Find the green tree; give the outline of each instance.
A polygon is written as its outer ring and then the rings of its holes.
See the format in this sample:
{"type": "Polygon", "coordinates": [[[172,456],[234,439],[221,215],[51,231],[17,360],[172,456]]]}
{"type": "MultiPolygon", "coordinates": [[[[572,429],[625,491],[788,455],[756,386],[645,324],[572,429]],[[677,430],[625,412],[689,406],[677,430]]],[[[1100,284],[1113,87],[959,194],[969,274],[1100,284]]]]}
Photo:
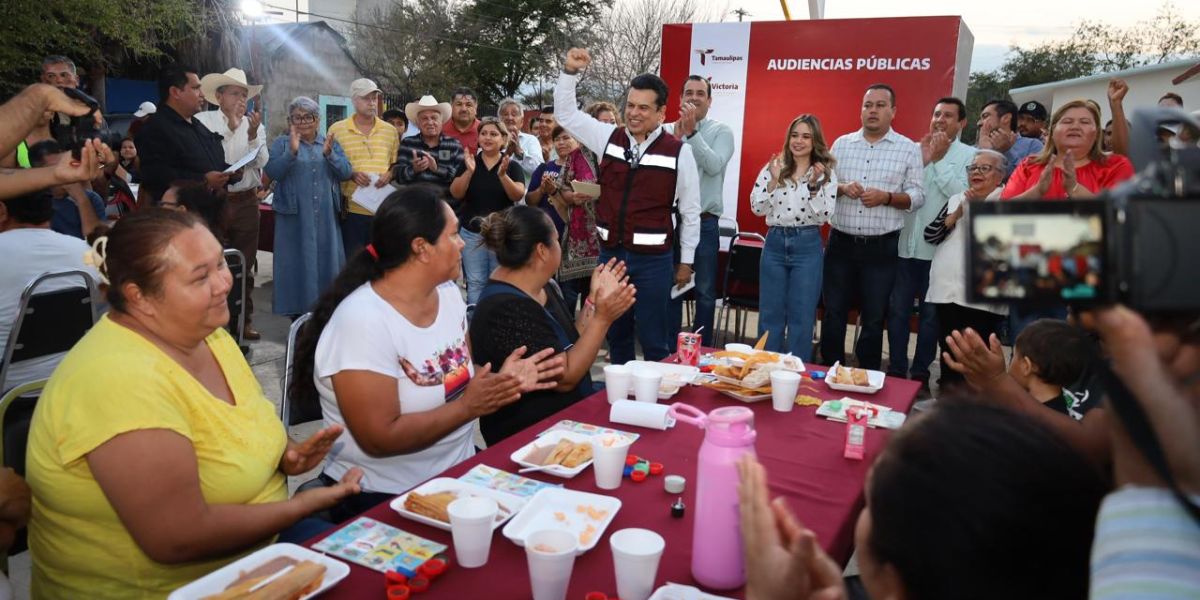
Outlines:
{"type": "Polygon", "coordinates": [[[352,39],[352,53],[369,75],[377,79],[384,88],[399,94],[404,98],[417,98],[425,94],[432,94],[445,101],[446,95],[467,73],[463,65],[463,47],[455,36],[455,26],[461,8],[459,4],[437,0],[398,0],[385,9],[376,9],[370,18],[362,20],[356,27],[352,39]]]}
{"type": "MultiPolygon", "coordinates": [[[[1081,21],[1067,39],[1050,41],[1028,48],[1011,47],[1003,65],[995,71],[971,74],[967,99],[968,117],[978,116],[984,102],[991,98],[1009,99],[1008,90],[1023,87],[1134,68],[1140,66],[1200,56],[1200,22],[1187,22],[1171,2],[1165,2],[1154,18],[1123,27],[1092,21],[1081,21]]],[[[964,132],[964,142],[973,142],[976,131],[964,132]]]]}
{"type": "Polygon", "coordinates": [[[470,77],[465,83],[473,86],[482,99],[494,102],[503,97],[515,96],[524,85],[546,78],[574,39],[578,38],[590,25],[598,21],[609,0],[509,0],[503,3],[496,0],[476,0],[463,6],[458,25],[458,36],[473,43],[464,45],[465,64],[470,77]]]}
{"type": "Polygon", "coordinates": [[[228,0],[209,0],[202,2],[187,0],[19,0],[6,4],[0,31],[4,43],[0,45],[0,93],[11,94],[38,79],[41,59],[46,54],[63,54],[71,57],[93,82],[134,62],[154,62],[172,53],[174,45],[181,41],[203,36],[208,28],[199,10],[201,6],[225,5],[228,0]]]}

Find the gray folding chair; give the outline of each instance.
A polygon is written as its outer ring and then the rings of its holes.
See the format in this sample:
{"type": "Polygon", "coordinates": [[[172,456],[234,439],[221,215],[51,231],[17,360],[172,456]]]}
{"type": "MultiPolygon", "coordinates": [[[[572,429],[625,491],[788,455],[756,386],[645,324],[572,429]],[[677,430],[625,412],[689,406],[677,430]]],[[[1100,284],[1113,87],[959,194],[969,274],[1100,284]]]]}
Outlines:
{"type": "Polygon", "coordinates": [[[20,298],[17,313],[10,329],[0,362],[0,393],[9,387],[7,379],[11,364],[68,351],[92,327],[99,317],[98,305],[99,297],[96,285],[90,274],[82,270],[67,270],[43,273],[27,284],[20,298]],[[49,292],[39,292],[46,283],[62,279],[77,279],[80,285],[49,292]]]}
{"type": "Polygon", "coordinates": [[[290,399],[290,390],[292,382],[297,340],[305,324],[309,322],[312,316],[312,312],[301,315],[293,322],[289,329],[286,348],[280,408],[280,417],[286,428],[322,418],[318,408],[315,414],[312,410],[293,410],[290,399]]]}
{"type": "Polygon", "coordinates": [[[246,295],[250,292],[246,289],[248,268],[244,254],[236,249],[224,249],[224,255],[228,268],[233,277],[233,284],[228,296],[230,319],[227,328],[239,346],[245,353],[244,344],[246,295]]]}

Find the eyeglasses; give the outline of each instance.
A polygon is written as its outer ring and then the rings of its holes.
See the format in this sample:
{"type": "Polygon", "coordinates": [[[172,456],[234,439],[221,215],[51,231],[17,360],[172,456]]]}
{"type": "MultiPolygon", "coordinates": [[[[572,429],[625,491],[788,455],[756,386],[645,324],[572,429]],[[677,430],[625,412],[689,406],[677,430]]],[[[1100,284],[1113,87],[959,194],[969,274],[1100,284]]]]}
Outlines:
{"type": "Polygon", "coordinates": [[[968,174],[978,173],[983,174],[988,174],[994,170],[998,170],[997,168],[991,165],[969,165],[964,168],[968,174]]]}
{"type": "Polygon", "coordinates": [[[318,120],[316,116],[309,114],[303,115],[294,115],[288,117],[288,121],[292,123],[301,124],[313,123],[318,120]]]}

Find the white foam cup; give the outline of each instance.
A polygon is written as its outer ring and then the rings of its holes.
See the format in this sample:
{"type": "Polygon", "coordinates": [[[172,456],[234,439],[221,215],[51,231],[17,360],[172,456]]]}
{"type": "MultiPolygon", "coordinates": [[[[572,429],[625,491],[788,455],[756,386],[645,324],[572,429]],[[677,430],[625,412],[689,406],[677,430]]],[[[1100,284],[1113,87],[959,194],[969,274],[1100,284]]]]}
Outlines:
{"type": "Polygon", "coordinates": [[[630,367],[623,365],[608,365],[604,367],[606,392],[609,403],[627,399],[632,389],[633,380],[632,371],[630,367]]]}
{"type": "Polygon", "coordinates": [[[564,600],[569,584],[578,545],[576,538],[572,533],[563,530],[551,529],[533,532],[525,538],[525,547],[531,584],[533,600],[564,600]]]}
{"type": "Polygon", "coordinates": [[[593,455],[593,468],[597,487],[608,490],[616,489],[621,485],[624,471],[627,453],[632,441],[629,437],[617,434],[592,435],[591,440],[593,455]]]}
{"type": "Polygon", "coordinates": [[[650,369],[635,369],[633,372],[633,385],[635,397],[638,402],[656,403],[658,399],[658,393],[662,378],[662,373],[658,371],[650,369]]]}
{"type": "Polygon", "coordinates": [[[465,568],[475,568],[485,565],[489,555],[495,519],[498,511],[498,504],[494,499],[483,497],[464,497],[452,501],[448,506],[454,549],[459,565],[465,568]]]}
{"type": "Polygon", "coordinates": [[[620,530],[612,534],[609,540],[613,555],[618,595],[622,600],[647,600],[653,591],[659,563],[665,548],[665,541],[663,537],[651,530],[638,528],[630,528],[620,530]]]}
{"type": "Polygon", "coordinates": [[[785,370],[776,370],[771,372],[770,377],[772,389],[772,403],[774,410],[781,412],[790,412],[795,405],[795,400],[801,380],[800,374],[785,370]]]}

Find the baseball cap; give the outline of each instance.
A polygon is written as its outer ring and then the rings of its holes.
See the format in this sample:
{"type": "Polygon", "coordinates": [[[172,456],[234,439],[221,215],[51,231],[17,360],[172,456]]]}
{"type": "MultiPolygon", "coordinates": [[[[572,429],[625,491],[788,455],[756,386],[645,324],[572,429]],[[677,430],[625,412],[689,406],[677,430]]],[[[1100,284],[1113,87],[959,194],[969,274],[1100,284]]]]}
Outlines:
{"type": "Polygon", "coordinates": [[[365,96],[374,92],[380,91],[376,83],[368,78],[361,78],[352,82],[350,89],[351,98],[365,96]]]}
{"type": "Polygon", "coordinates": [[[140,104],[136,112],[133,113],[135,117],[140,118],[155,113],[157,109],[154,103],[147,101],[140,104]]]}
{"type": "Polygon", "coordinates": [[[1037,120],[1046,120],[1048,112],[1045,106],[1039,102],[1035,101],[1030,101],[1021,105],[1018,111],[1018,115],[1027,114],[1037,120]]]}

